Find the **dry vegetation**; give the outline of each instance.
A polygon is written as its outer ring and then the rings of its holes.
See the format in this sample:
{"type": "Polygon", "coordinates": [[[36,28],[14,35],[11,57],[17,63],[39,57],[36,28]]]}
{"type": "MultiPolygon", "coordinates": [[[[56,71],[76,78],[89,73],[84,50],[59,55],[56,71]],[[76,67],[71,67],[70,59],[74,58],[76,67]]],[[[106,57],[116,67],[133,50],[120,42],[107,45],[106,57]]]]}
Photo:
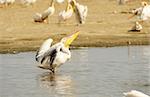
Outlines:
{"type": "Polygon", "coordinates": [[[77,24],[74,16],[69,20],[65,23],[59,25],[57,22],[58,22],[58,12],[65,8],[66,3],[62,4],[56,4],[56,13],[52,16],[49,19],[49,24],[43,23],[34,23],[33,20],[33,15],[37,12],[41,12],[47,8],[50,2],[49,1],[51,0],[38,0],[38,1],[35,5],[26,7],[21,5],[17,3],[6,8],[0,8],[0,53],[7,53],[25,51],[33,51],[37,49],[41,44],[44,40],[50,37],[54,39],[55,42],[59,41],[61,38],[75,31],[80,30],[80,34],[76,41],[73,42],[72,47],[89,47],[112,46],[135,45],[144,45],[150,44],[150,21],[148,21],[143,24],[143,28],[142,32],[135,33],[127,32],[132,28],[133,24],[137,19],[136,17],[130,20],[126,19],[132,14],[125,13],[127,12],[134,8],[136,8],[141,5],[140,4],[140,0],[132,0],[135,2],[130,2],[129,4],[123,5],[118,5],[116,1],[117,0],[77,0],[81,3],[88,6],[89,10],[87,20],[85,24],[77,26],[76,24],[77,24]]]}

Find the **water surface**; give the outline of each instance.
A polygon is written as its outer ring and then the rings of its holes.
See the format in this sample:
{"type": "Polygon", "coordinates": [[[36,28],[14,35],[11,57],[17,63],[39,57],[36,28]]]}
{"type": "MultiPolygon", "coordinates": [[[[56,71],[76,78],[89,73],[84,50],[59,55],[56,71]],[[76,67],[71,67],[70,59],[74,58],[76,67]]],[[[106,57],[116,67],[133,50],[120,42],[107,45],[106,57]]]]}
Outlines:
{"type": "Polygon", "coordinates": [[[44,70],[37,68],[37,64],[34,58],[36,52],[31,52],[15,54],[1,54],[0,63],[0,97],[123,97],[123,92],[129,91],[133,89],[141,91],[146,94],[150,95],[150,46],[134,46],[130,47],[123,47],[101,48],[87,48],[72,50],[72,56],[71,60],[59,68],[59,69],[55,76],[50,75],[49,71],[44,70]]]}

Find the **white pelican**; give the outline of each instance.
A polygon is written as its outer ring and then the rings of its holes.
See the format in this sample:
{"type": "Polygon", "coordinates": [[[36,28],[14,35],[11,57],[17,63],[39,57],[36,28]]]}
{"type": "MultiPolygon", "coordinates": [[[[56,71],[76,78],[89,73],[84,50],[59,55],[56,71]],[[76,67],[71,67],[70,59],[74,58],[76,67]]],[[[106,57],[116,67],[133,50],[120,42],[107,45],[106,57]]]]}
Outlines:
{"type": "Polygon", "coordinates": [[[71,17],[74,11],[73,12],[73,7],[72,6],[68,1],[67,5],[66,10],[61,11],[59,14],[59,24],[61,21],[65,21],[71,17]]]}
{"type": "Polygon", "coordinates": [[[85,23],[85,22],[87,15],[88,10],[87,6],[82,5],[78,3],[77,3],[76,7],[77,6],[78,13],[79,11],[79,16],[80,18],[79,19],[81,24],[85,23]]]}
{"type": "Polygon", "coordinates": [[[86,19],[88,10],[87,6],[82,5],[78,3],[74,0],[69,0],[69,1],[73,7],[76,14],[76,17],[78,21],[80,24],[84,24],[86,19]]]}
{"type": "Polygon", "coordinates": [[[147,95],[141,92],[134,90],[129,91],[131,92],[123,93],[125,96],[126,97],[150,97],[150,96],[147,95]]]}
{"type": "Polygon", "coordinates": [[[144,21],[148,19],[149,17],[150,19],[150,5],[146,4],[148,3],[146,1],[144,4],[144,7],[140,17],[142,21],[144,21]]]}
{"type": "Polygon", "coordinates": [[[0,4],[3,5],[1,4],[5,4],[6,0],[0,0],[0,4]]]}
{"type": "Polygon", "coordinates": [[[72,35],[61,39],[62,40],[58,43],[55,43],[57,44],[51,46],[51,44],[53,40],[51,39],[46,40],[42,45],[36,55],[36,61],[41,63],[42,64],[38,67],[45,69],[47,69],[51,70],[52,73],[55,73],[56,69],[61,65],[65,63],[67,60],[71,58],[71,52],[69,50],[69,46],[77,36],[78,36],[79,32],[77,32],[73,34],[72,35]],[[45,67],[46,66],[48,67],[45,67]]]}
{"type": "Polygon", "coordinates": [[[45,22],[45,19],[48,24],[48,17],[54,14],[55,10],[54,4],[54,0],[52,0],[51,4],[48,8],[48,9],[45,10],[42,14],[38,13],[36,13],[36,15],[34,17],[34,21],[37,22],[45,22]]]}
{"type": "Polygon", "coordinates": [[[133,15],[130,17],[129,18],[129,19],[135,16],[136,15],[138,15],[140,20],[140,21],[144,21],[148,19],[149,17],[150,19],[150,5],[147,4],[147,2],[142,2],[141,5],[142,3],[142,7],[140,7],[132,11],[133,15]]]}
{"type": "Polygon", "coordinates": [[[125,4],[131,0],[118,0],[118,2],[120,5],[125,4]]]}
{"type": "Polygon", "coordinates": [[[0,4],[2,5],[6,5],[7,6],[14,3],[16,1],[14,0],[0,0],[0,4]]]}
{"type": "Polygon", "coordinates": [[[36,1],[37,0],[21,0],[21,3],[28,6],[29,5],[33,5],[36,1]]]}
{"type": "Polygon", "coordinates": [[[56,2],[61,3],[65,2],[63,1],[65,0],[56,0],[56,2]]]}
{"type": "Polygon", "coordinates": [[[141,24],[137,21],[136,21],[134,26],[133,26],[131,30],[128,31],[131,31],[140,32],[143,28],[141,24]]]}

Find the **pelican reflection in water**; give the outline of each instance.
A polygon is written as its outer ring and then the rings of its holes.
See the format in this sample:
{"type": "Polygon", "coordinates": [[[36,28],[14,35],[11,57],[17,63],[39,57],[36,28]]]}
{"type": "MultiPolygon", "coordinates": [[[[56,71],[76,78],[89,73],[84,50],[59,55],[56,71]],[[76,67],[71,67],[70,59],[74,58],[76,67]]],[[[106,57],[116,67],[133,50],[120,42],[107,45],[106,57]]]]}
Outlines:
{"type": "Polygon", "coordinates": [[[73,91],[73,83],[71,77],[72,76],[66,75],[53,75],[53,73],[46,72],[46,73],[41,74],[38,79],[38,82],[40,86],[41,89],[42,87],[42,90],[47,91],[49,93],[50,93],[51,96],[56,97],[62,97],[60,96],[65,97],[75,97],[73,91]]]}

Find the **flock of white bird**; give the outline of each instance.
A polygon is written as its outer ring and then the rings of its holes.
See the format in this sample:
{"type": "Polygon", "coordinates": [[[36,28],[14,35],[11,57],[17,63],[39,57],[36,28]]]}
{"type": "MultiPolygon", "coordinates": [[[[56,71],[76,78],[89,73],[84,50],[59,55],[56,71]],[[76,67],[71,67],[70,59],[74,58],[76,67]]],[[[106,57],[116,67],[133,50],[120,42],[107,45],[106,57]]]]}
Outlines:
{"type": "MultiPolygon", "coordinates": [[[[86,19],[88,10],[87,6],[82,5],[77,2],[74,0],[68,0],[67,3],[66,9],[65,9],[58,14],[58,19],[60,24],[62,21],[65,21],[72,17],[73,13],[75,13],[77,21],[79,22],[77,23],[84,24],[86,19]]],[[[62,3],[63,1],[64,0],[58,1],[60,0],[55,1],[57,0],[52,0],[50,5],[46,10],[41,13],[36,13],[34,17],[34,21],[37,22],[47,22],[48,24],[48,17],[53,15],[55,12],[55,2],[57,2],[62,3]]]]}
{"type": "MultiPolygon", "coordinates": [[[[0,0],[0,5],[6,5],[7,6],[15,3],[16,0],[0,0]]],[[[37,1],[35,0],[20,0],[21,3],[27,5],[31,5],[35,3],[37,1]]]]}

